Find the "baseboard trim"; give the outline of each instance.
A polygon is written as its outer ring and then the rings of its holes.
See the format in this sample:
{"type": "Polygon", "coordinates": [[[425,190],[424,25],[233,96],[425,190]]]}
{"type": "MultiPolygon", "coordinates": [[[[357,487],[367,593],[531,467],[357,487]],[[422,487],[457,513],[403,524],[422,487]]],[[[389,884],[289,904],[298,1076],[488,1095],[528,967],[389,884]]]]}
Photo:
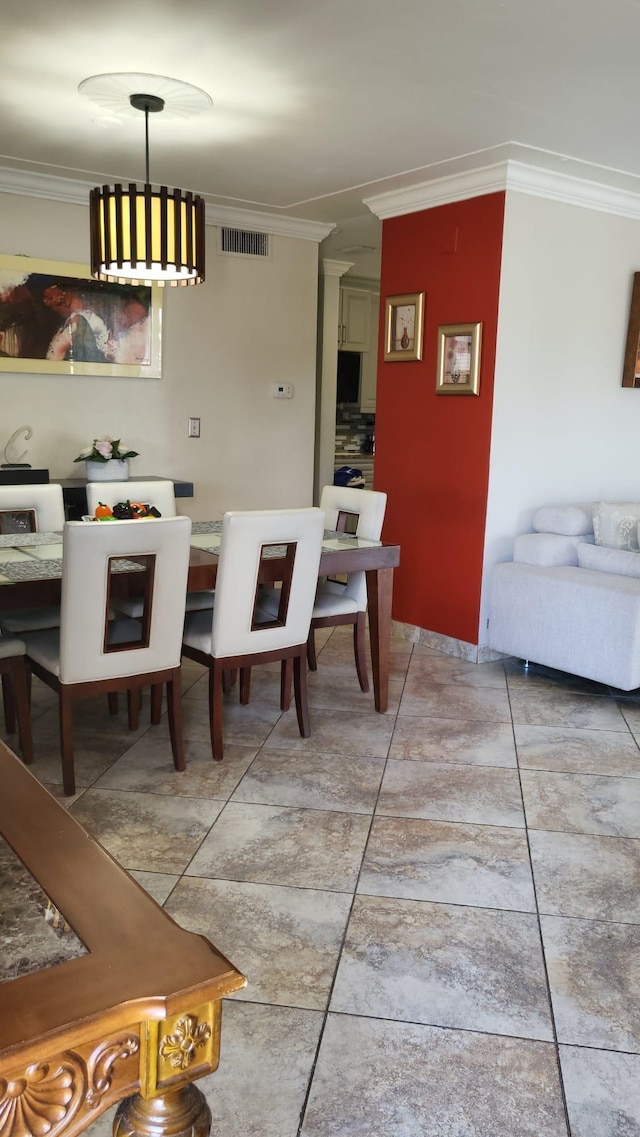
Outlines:
{"type": "Polygon", "coordinates": [[[412,625],[393,620],[392,624],[393,636],[418,645],[427,647],[469,662],[480,664],[506,658],[505,654],[492,649],[485,645],[477,645],[412,625]]]}

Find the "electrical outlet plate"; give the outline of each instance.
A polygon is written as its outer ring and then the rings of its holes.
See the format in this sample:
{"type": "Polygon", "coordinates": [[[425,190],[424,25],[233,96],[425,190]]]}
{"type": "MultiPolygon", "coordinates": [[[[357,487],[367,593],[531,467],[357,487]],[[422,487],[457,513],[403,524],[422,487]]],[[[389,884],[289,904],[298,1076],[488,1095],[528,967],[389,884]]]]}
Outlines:
{"type": "Polygon", "coordinates": [[[188,437],[196,438],[200,437],[200,417],[190,417],[188,420],[188,437]]]}

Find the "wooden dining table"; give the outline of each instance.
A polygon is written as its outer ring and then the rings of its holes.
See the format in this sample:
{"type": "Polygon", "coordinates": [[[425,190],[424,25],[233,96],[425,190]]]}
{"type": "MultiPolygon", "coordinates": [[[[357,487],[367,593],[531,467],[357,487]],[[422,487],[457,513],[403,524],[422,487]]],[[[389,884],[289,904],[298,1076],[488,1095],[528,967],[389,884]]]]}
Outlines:
{"type": "Polygon", "coordinates": [[[0,741],[0,944],[0,1137],[76,1137],[107,1109],[120,1101],[113,1133],[135,1137],[205,1137],[210,1132],[211,1112],[195,1080],[216,1071],[219,1059],[222,999],[247,985],[244,977],[204,936],[181,929],[33,776],[23,763],[0,741]]]}
{"type": "MultiPolygon", "coordinates": [[[[400,546],[379,541],[365,540],[349,534],[325,531],[318,575],[335,577],[361,570],[366,573],[369,630],[375,710],[383,714],[387,710],[388,702],[393,581],[394,570],[400,562],[400,546]]],[[[62,568],[62,537],[60,533],[25,533],[0,536],[0,611],[58,604],[60,600],[62,568]]],[[[220,521],[193,522],[188,583],[189,592],[215,588],[222,526],[220,521]]],[[[264,583],[278,581],[281,567],[277,556],[262,558],[259,580],[264,583]]],[[[134,575],[123,571],[114,583],[112,595],[129,594],[135,586],[134,575]]]]}

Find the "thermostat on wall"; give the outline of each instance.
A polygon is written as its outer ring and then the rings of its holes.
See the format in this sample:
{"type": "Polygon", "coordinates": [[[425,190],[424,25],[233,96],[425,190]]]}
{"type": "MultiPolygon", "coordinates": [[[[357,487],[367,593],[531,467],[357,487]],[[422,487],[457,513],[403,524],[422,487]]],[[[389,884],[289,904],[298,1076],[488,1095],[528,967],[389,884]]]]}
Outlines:
{"type": "Polygon", "coordinates": [[[294,391],[293,385],[289,383],[282,383],[280,384],[274,384],[272,388],[272,393],[274,398],[285,399],[290,399],[293,397],[294,391]]]}

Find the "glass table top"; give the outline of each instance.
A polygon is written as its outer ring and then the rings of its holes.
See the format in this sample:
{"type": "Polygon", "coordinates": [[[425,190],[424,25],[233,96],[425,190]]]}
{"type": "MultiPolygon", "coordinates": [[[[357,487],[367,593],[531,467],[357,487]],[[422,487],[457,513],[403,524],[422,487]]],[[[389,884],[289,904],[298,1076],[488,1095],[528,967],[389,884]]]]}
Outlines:
{"type": "MultiPolygon", "coordinates": [[[[62,545],[60,533],[25,533],[0,535],[0,586],[14,583],[60,577],[62,572],[62,545]]],[[[197,521],[192,524],[191,546],[215,554],[219,553],[222,533],[222,521],[197,521]]],[[[322,546],[324,552],[336,552],[347,549],[360,549],[381,546],[382,542],[359,538],[354,535],[325,529],[322,546]]],[[[139,566],[123,559],[114,563],[115,571],[128,571],[141,570],[139,566]]],[[[272,546],[264,552],[266,557],[276,557],[282,554],[279,547],[272,546]]]]}

